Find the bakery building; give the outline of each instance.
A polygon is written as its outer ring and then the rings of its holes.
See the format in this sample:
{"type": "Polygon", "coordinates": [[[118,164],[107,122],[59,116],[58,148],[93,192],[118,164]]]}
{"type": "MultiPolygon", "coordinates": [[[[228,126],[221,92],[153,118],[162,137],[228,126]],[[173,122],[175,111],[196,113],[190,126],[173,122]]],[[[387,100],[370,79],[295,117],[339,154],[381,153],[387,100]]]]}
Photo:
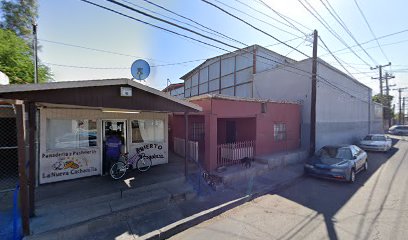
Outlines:
{"type": "Polygon", "coordinates": [[[165,164],[169,162],[168,151],[168,112],[180,112],[187,113],[200,111],[201,107],[182,100],[141,84],[129,79],[108,79],[100,80],[57,82],[41,84],[9,85],[0,87],[0,99],[10,104],[15,108],[17,123],[22,122],[18,134],[22,132],[28,150],[21,150],[27,153],[24,159],[29,183],[34,187],[43,184],[91,176],[108,174],[111,158],[121,152],[127,152],[131,155],[140,154],[151,159],[153,165],[165,164]],[[112,153],[112,149],[106,146],[111,142],[117,142],[118,151],[112,153]]]}

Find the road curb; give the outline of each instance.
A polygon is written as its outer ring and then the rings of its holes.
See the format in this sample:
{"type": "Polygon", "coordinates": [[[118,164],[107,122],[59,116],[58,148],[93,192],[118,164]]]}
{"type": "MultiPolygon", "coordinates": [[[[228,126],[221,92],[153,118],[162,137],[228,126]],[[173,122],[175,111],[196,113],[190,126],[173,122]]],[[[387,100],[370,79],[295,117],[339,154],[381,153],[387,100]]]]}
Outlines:
{"type": "Polygon", "coordinates": [[[187,229],[199,224],[223,213],[238,206],[257,198],[267,194],[273,194],[278,192],[284,188],[293,185],[303,177],[303,173],[295,177],[277,184],[271,188],[266,188],[259,190],[256,192],[231,201],[212,208],[193,215],[176,222],[157,230],[140,237],[140,239],[152,240],[165,239],[169,238],[187,229]]]}

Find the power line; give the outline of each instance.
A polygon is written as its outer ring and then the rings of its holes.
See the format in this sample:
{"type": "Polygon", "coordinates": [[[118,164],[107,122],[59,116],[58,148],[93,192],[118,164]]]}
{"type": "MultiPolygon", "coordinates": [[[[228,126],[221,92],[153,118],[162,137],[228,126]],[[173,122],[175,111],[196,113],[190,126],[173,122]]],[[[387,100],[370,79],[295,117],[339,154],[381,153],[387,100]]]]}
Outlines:
{"type": "MultiPolygon", "coordinates": [[[[87,47],[73,44],[65,43],[57,41],[48,40],[44,39],[37,39],[43,42],[51,43],[56,44],[71,47],[79,48],[87,50],[95,51],[99,52],[112,54],[116,55],[129,57],[136,58],[143,58],[139,56],[122,53],[106,50],[94,48],[87,47]]],[[[146,59],[155,61],[160,62],[165,62],[149,58],[144,58],[146,59]]]]}
{"type": "MultiPolygon", "coordinates": [[[[225,39],[228,39],[234,41],[243,45],[248,46],[248,45],[242,42],[236,40],[220,32],[206,26],[190,18],[186,17],[160,5],[152,2],[148,0],[143,0],[146,2],[154,6],[164,10],[173,14],[179,17],[187,20],[194,23],[199,26],[213,32],[212,34],[216,33],[215,34],[225,39]]],[[[122,1],[124,1],[135,6],[137,6],[143,9],[147,9],[134,4],[129,2],[125,0],[122,1]]],[[[194,27],[197,29],[194,25],[183,22],[181,23],[194,27]]],[[[182,22],[173,18],[168,17],[168,18],[176,21],[180,22],[182,22]]],[[[158,13],[150,10],[147,10],[160,15],[162,15],[158,13]]],[[[204,31],[205,30],[199,29],[202,31],[204,31]]],[[[210,32],[206,31],[205,32],[209,33],[210,32]]]]}
{"type": "MultiPolygon", "coordinates": [[[[404,29],[406,30],[403,30],[396,32],[390,34],[384,35],[380,37],[366,41],[367,42],[359,43],[362,45],[378,40],[392,36],[407,32],[408,32],[408,29],[404,29]]],[[[346,48],[341,49],[333,51],[333,53],[341,52],[342,51],[350,49],[346,47],[346,48]]],[[[354,45],[352,46],[351,47],[351,48],[355,47],[358,45],[354,45]]],[[[385,44],[382,45],[385,46],[385,44]]],[[[325,55],[320,55],[323,56],[325,55]]]]}
{"type": "Polygon", "coordinates": [[[381,51],[383,55],[389,63],[389,60],[382,48],[378,40],[375,35],[373,30],[370,25],[366,17],[356,0],[354,0],[355,3],[359,11],[368,27],[371,33],[374,38],[375,40],[376,38],[376,42],[381,51]]]}
{"type": "MultiPolygon", "coordinates": [[[[138,10],[124,4],[118,2],[114,0],[105,0],[107,1],[116,4],[125,8],[136,12],[141,14],[152,18],[166,23],[171,25],[196,34],[203,37],[217,42],[225,45],[229,47],[234,48],[238,50],[242,50],[241,49],[237,47],[226,43],[208,36],[202,34],[192,30],[179,25],[173,23],[154,16],[143,12],[143,11],[138,10]]],[[[281,43],[290,47],[293,49],[295,49],[294,48],[282,41],[270,35],[272,37],[281,43]]],[[[229,51],[225,49],[221,49],[227,52],[229,52],[229,51]]],[[[306,57],[307,55],[303,53],[306,57]]],[[[300,51],[296,49],[296,51],[300,51]]],[[[267,55],[271,56],[270,54],[267,55]]],[[[83,1],[85,0],[81,0],[83,1]]]]}
{"type": "Polygon", "coordinates": [[[225,51],[229,51],[225,49],[220,47],[194,38],[165,28],[155,25],[139,19],[133,17],[122,13],[104,6],[91,2],[87,0],[79,0],[81,1],[98,7],[115,13],[120,15],[134,20],[141,23],[160,29],[164,31],[166,31],[182,37],[193,40],[200,43],[225,51]]]}
{"type": "MultiPolygon", "coordinates": [[[[139,22],[144,23],[148,25],[156,27],[163,30],[168,31],[175,34],[192,39],[199,42],[222,50],[226,52],[233,53],[230,51],[211,44],[192,38],[164,28],[151,24],[135,18],[106,7],[100,5],[89,1],[87,0],[80,0],[87,3],[104,9],[115,13],[120,15],[134,20],[139,22]]],[[[263,56],[258,56],[261,58],[269,60],[279,64],[282,64],[282,62],[279,62],[275,60],[267,58],[263,56]]],[[[237,49],[239,50],[243,50],[233,46],[232,47],[237,49]]]]}
{"type": "MultiPolygon", "coordinates": [[[[391,43],[384,44],[381,46],[385,47],[383,46],[389,46],[402,43],[407,42],[408,42],[408,39],[404,40],[403,40],[391,43]]],[[[374,46],[366,48],[367,49],[371,49],[378,48],[378,46],[374,46]]],[[[337,53],[340,54],[345,54],[348,52],[344,52],[342,53],[337,53]]],[[[357,52],[360,50],[356,50],[357,52]]]]}
{"type": "Polygon", "coordinates": [[[344,22],[334,9],[327,0],[326,1],[328,5],[329,7],[330,5],[330,10],[327,6],[323,1],[324,0],[320,0],[320,1],[331,15],[338,23],[348,34],[353,40],[360,48],[360,49],[364,51],[364,52],[373,62],[373,63],[377,65],[377,63],[374,59],[361,45],[357,40],[344,22]],[[332,12],[333,10],[333,14],[332,12]]]}
{"type": "Polygon", "coordinates": [[[61,67],[76,68],[83,69],[87,69],[104,70],[119,70],[130,69],[130,67],[98,67],[86,66],[70,65],[60,64],[45,62],[43,62],[44,64],[49,65],[61,67]]]}
{"type": "MultiPolygon", "coordinates": [[[[302,37],[298,37],[284,41],[286,43],[296,40],[300,38],[303,38],[303,35],[302,37]]],[[[281,43],[278,42],[278,43],[271,44],[264,46],[265,48],[281,44],[281,43]]]]}
{"type": "Polygon", "coordinates": [[[342,67],[349,75],[354,77],[344,66],[337,58],[330,50],[320,36],[319,37],[320,40],[324,46],[329,52],[331,55],[342,67]]]}
{"type": "Polygon", "coordinates": [[[307,30],[311,31],[313,30],[309,28],[302,24],[287,16],[285,16],[274,9],[267,4],[263,1],[262,0],[258,0],[258,2],[259,2],[269,9],[271,10],[285,21],[289,23],[292,27],[296,29],[305,35],[304,32],[303,32],[298,28],[291,22],[292,21],[307,29],[307,30]],[[289,21],[290,19],[291,21],[289,21]]]}
{"type": "MultiPolygon", "coordinates": [[[[206,38],[215,42],[222,44],[231,48],[239,49],[237,47],[221,41],[217,39],[210,37],[195,31],[180,25],[174,23],[163,19],[144,12],[134,8],[122,3],[118,2],[114,0],[104,0],[112,3],[122,7],[140,14],[150,18],[152,18],[158,21],[160,21],[173,26],[179,28],[197,35],[201,37],[206,38]]],[[[83,1],[85,0],[80,0],[83,1]]]]}
{"type": "Polygon", "coordinates": [[[272,38],[286,46],[292,49],[296,49],[294,50],[296,51],[307,57],[309,57],[309,56],[302,52],[285,43],[277,38],[266,32],[260,29],[244,20],[230,13],[217,5],[207,1],[208,0],[200,0],[218,9],[228,15],[246,24],[272,38]]]}
{"type": "MultiPolygon", "coordinates": [[[[104,9],[115,13],[120,15],[151,26],[176,34],[180,36],[187,37],[187,38],[195,40],[207,45],[220,49],[227,52],[234,53],[230,51],[211,44],[186,36],[170,30],[151,24],[146,22],[127,15],[114,10],[86,0],[81,0],[81,1],[104,9]]],[[[277,61],[272,59],[268,59],[269,60],[287,67],[292,68],[305,73],[309,75],[302,75],[309,78],[311,73],[308,71],[303,70],[291,65],[280,62],[277,61]]],[[[328,84],[334,86],[346,94],[350,95],[350,96],[355,98],[355,96],[343,90],[337,86],[332,83],[330,83],[330,81],[319,75],[317,76],[328,84]]],[[[293,72],[287,69],[284,71],[293,72]]],[[[69,66],[73,67],[73,65],[66,65],[64,66],[69,66]]],[[[267,59],[265,56],[261,58],[267,59]]],[[[86,68],[83,66],[78,66],[84,68],[86,68]]],[[[356,90],[349,89],[349,90],[354,91],[356,90]]],[[[295,72],[293,73],[298,74],[300,74],[295,72]]],[[[242,50],[244,49],[240,49],[238,50],[242,50]]],[[[63,64],[58,64],[61,65],[63,64]]]]}
{"type": "Polygon", "coordinates": [[[320,15],[308,1],[306,0],[305,1],[309,6],[315,13],[314,13],[300,0],[297,1],[314,17],[326,28],[329,32],[351,51],[353,52],[355,56],[356,56],[369,67],[370,67],[370,64],[368,63],[357,54],[355,53],[353,49],[351,49],[349,45],[340,37],[320,15]],[[318,16],[315,15],[317,14],[318,16]]]}
{"type": "MultiPolygon", "coordinates": [[[[234,10],[243,14],[249,17],[264,23],[272,27],[289,34],[293,36],[295,36],[299,37],[299,36],[276,26],[268,22],[258,18],[254,17],[254,16],[247,13],[243,11],[229,5],[217,0],[213,0],[229,8],[234,9],[234,10]]],[[[278,21],[277,20],[273,18],[268,15],[265,14],[260,11],[257,10],[246,4],[241,2],[242,1],[236,0],[234,0],[242,4],[247,6],[257,12],[263,14],[268,17],[276,21],[278,21]]]]}
{"type": "MultiPolygon", "coordinates": [[[[254,8],[248,4],[243,2],[239,0],[233,0],[251,9],[256,12],[261,14],[279,23],[288,27],[293,28],[293,26],[283,22],[265,13],[254,8]]],[[[278,29],[292,35],[296,36],[298,36],[292,33],[277,27],[269,23],[268,24],[273,26],[278,29]]],[[[236,10],[241,12],[246,15],[253,17],[253,16],[236,9],[236,10]]],[[[301,31],[300,31],[304,36],[305,34],[305,33],[301,31]]],[[[223,3],[221,4],[225,5],[227,4],[223,3]]],[[[266,22],[264,21],[262,20],[262,22],[266,22]]],[[[219,2],[218,0],[217,2],[219,2]]]]}

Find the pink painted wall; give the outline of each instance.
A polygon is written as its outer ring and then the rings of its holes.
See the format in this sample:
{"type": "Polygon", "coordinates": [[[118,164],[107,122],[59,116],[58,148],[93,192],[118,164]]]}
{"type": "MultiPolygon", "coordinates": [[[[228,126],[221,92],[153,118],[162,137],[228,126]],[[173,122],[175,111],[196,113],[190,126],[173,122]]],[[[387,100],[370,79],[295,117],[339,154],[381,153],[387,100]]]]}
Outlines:
{"type": "MultiPolygon", "coordinates": [[[[189,124],[198,119],[205,122],[205,140],[199,147],[206,150],[202,153],[204,167],[208,170],[214,170],[217,166],[217,145],[226,142],[226,120],[235,120],[237,132],[236,141],[256,140],[256,155],[260,155],[269,154],[282,151],[288,151],[296,149],[300,147],[300,125],[301,113],[300,105],[287,103],[277,103],[267,102],[266,113],[261,113],[261,102],[249,101],[238,101],[212,98],[209,98],[192,101],[192,102],[199,105],[203,108],[202,116],[189,116],[189,124]],[[278,142],[274,140],[274,123],[286,123],[286,128],[287,140],[278,142]]],[[[170,122],[171,126],[172,136],[184,138],[184,116],[178,116],[176,114],[170,122]]]]}
{"type": "Polygon", "coordinates": [[[218,144],[221,144],[226,143],[226,122],[229,121],[235,121],[236,131],[236,141],[252,141],[256,139],[256,120],[255,116],[250,118],[218,118],[218,123],[217,140],[218,144]]]}

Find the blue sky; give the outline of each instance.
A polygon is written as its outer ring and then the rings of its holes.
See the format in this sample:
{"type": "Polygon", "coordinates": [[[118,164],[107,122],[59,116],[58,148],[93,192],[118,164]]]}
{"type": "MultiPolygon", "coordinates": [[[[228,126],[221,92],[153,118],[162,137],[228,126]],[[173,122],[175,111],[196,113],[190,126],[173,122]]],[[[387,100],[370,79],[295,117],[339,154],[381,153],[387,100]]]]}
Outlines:
{"type": "MultiPolygon", "coordinates": [[[[198,65],[201,61],[182,64],[163,66],[158,65],[204,59],[225,53],[226,52],[146,25],[77,0],[39,0],[38,36],[42,49],[39,55],[41,61],[49,65],[56,81],[114,78],[119,77],[131,78],[130,67],[133,61],[140,58],[147,60],[153,66],[146,84],[160,90],[166,86],[166,79],[170,79],[171,83],[178,82],[180,77],[198,65]],[[48,42],[53,41],[123,54],[112,54],[48,42]]],[[[333,52],[346,47],[338,40],[302,6],[299,0],[263,0],[273,9],[305,25],[293,24],[302,31],[296,30],[258,0],[208,0],[247,21],[282,41],[298,38],[287,43],[310,56],[313,51],[303,34],[311,34],[313,29],[317,29],[320,36],[333,52]]],[[[385,69],[395,73],[396,78],[390,81],[398,87],[408,87],[408,64],[406,57],[408,46],[408,30],[406,32],[379,40],[386,56],[382,53],[374,40],[362,46],[374,60],[373,62],[359,47],[353,48],[363,61],[348,50],[334,53],[355,78],[372,88],[375,94],[379,91],[378,81],[372,80],[370,76],[378,77],[378,71],[371,71],[370,66],[392,62],[392,67],[385,69]]],[[[248,45],[257,44],[266,46],[278,43],[274,39],[242,23],[200,0],[150,0],[153,2],[248,45]]],[[[403,0],[386,1],[372,0],[357,0],[374,33],[378,37],[408,29],[408,20],[406,13],[408,2],[403,0]]],[[[334,0],[329,2],[360,44],[364,42],[374,39],[353,0],[334,0]]],[[[102,0],[90,0],[136,18],[230,50],[235,50],[187,32],[146,17],[102,0]]],[[[350,47],[356,44],[329,13],[320,0],[301,0],[305,5],[309,2],[350,47]]],[[[184,22],[188,21],[154,6],[142,0],[116,0],[132,7],[131,3],[138,5],[137,10],[141,7],[184,22]]],[[[281,44],[267,47],[281,54],[300,60],[306,57],[281,44]]],[[[345,70],[320,46],[317,55],[341,70],[345,70]]],[[[245,47],[241,44],[217,38],[238,47],[245,47]]],[[[197,30],[190,26],[179,24],[197,30]]]]}

